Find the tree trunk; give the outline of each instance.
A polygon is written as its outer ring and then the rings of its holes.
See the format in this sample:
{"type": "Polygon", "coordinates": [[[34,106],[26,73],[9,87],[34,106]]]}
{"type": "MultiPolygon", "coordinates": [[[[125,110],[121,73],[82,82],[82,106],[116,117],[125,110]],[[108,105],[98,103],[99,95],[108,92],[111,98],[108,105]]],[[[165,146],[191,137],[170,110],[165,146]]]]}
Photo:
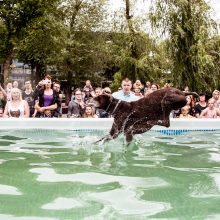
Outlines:
{"type": "Polygon", "coordinates": [[[137,51],[135,37],[135,31],[133,27],[132,19],[133,15],[130,14],[130,0],[127,0],[125,1],[126,5],[126,18],[129,31],[130,35],[130,45],[131,55],[133,58],[137,58],[137,51]]]}
{"type": "Polygon", "coordinates": [[[3,68],[4,82],[7,83],[8,83],[10,79],[9,80],[10,74],[10,66],[12,62],[12,54],[8,54],[5,59],[3,63],[3,68]]]}

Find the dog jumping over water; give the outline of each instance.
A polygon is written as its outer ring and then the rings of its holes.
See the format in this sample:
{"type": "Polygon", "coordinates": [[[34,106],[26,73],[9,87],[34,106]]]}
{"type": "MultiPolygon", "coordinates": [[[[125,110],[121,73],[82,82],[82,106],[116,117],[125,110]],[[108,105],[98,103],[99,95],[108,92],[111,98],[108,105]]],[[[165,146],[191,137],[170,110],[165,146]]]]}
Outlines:
{"type": "Polygon", "coordinates": [[[132,141],[134,135],[143,133],[151,129],[154,125],[158,125],[162,126],[169,127],[170,125],[169,115],[172,110],[177,110],[186,105],[186,95],[193,95],[198,97],[198,94],[194,92],[183,92],[175,88],[164,88],[166,89],[161,89],[154,92],[145,97],[133,102],[128,102],[120,100],[113,98],[111,94],[106,94],[100,95],[94,98],[89,102],[98,108],[103,109],[114,117],[113,125],[108,135],[98,141],[106,141],[117,138],[119,134],[123,132],[125,136],[127,145],[132,141]]]}

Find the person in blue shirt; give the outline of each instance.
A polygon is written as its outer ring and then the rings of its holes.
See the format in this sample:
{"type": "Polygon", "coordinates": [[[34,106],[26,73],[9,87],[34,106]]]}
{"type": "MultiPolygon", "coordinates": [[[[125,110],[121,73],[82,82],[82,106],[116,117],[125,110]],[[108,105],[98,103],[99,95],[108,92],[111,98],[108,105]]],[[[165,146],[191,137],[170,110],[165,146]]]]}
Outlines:
{"type": "Polygon", "coordinates": [[[132,83],[130,79],[126,78],[122,81],[121,87],[123,88],[121,90],[113,93],[112,96],[117,99],[129,102],[138,100],[139,98],[138,96],[134,96],[136,95],[131,91],[132,87],[132,83]]]}

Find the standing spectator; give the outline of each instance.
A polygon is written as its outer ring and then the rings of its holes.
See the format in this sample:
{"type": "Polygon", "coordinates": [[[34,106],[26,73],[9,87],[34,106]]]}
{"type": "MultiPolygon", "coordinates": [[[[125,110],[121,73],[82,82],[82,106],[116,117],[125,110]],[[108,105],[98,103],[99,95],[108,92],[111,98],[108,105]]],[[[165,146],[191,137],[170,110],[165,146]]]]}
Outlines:
{"type": "Polygon", "coordinates": [[[113,93],[112,96],[117,99],[129,102],[138,100],[139,98],[136,96],[134,94],[131,90],[132,88],[132,83],[130,79],[126,78],[122,81],[121,88],[122,86],[122,90],[120,90],[116,92],[113,93]]]}
{"type": "Polygon", "coordinates": [[[110,94],[112,93],[111,89],[109,87],[105,87],[103,90],[103,92],[110,94]]]}
{"type": "Polygon", "coordinates": [[[159,89],[159,85],[155,83],[151,84],[151,88],[150,86],[152,92],[157,91],[159,89]]]}
{"type": "Polygon", "coordinates": [[[12,84],[13,89],[14,88],[18,88],[19,86],[18,81],[14,81],[12,84]]]}
{"type": "Polygon", "coordinates": [[[40,89],[38,93],[38,101],[36,101],[35,108],[37,110],[37,114],[36,117],[41,117],[39,118],[48,117],[46,118],[56,117],[55,112],[56,114],[56,110],[59,104],[59,97],[57,93],[52,88],[52,79],[50,75],[46,75],[42,83],[43,83],[43,89],[40,89]]]}
{"type": "Polygon", "coordinates": [[[30,80],[26,80],[24,85],[25,89],[22,93],[22,98],[27,101],[27,102],[29,106],[30,113],[30,117],[32,117],[35,111],[34,107],[35,103],[33,95],[34,95],[34,94],[30,80]]]}
{"type": "Polygon", "coordinates": [[[12,83],[8,83],[6,86],[6,90],[5,93],[6,91],[7,101],[9,101],[11,100],[11,91],[13,87],[12,88],[12,83]]]}
{"type": "Polygon", "coordinates": [[[88,95],[88,94],[92,97],[94,97],[95,96],[93,88],[91,84],[91,81],[90,80],[86,80],[85,85],[83,89],[83,92],[88,95]]]}
{"type": "Polygon", "coordinates": [[[89,99],[95,96],[95,95],[94,91],[90,92],[92,91],[87,87],[85,88],[84,89],[84,94],[83,98],[85,103],[87,103],[89,99]]]}
{"type": "MultiPolygon", "coordinates": [[[[97,109],[96,107],[95,112],[99,119],[100,118],[109,118],[110,117],[109,112],[108,114],[105,110],[98,108],[97,109]]],[[[102,91],[102,94],[111,94],[111,89],[109,87],[105,87],[102,91]]]]}
{"type": "Polygon", "coordinates": [[[150,81],[146,81],[144,91],[145,94],[148,90],[150,90],[151,85],[150,81]]]}
{"type": "Polygon", "coordinates": [[[2,86],[0,82],[0,93],[1,91],[4,97],[6,101],[7,98],[7,94],[3,87],[2,86]]]}
{"type": "Polygon", "coordinates": [[[189,86],[187,84],[184,88],[183,92],[189,92],[189,86]]]}
{"type": "Polygon", "coordinates": [[[1,119],[4,115],[4,111],[1,107],[0,109],[0,117],[1,119]]]}
{"type": "Polygon", "coordinates": [[[83,115],[83,118],[98,118],[98,117],[94,112],[94,110],[92,106],[88,105],[85,107],[85,111],[83,115]]]}
{"type": "Polygon", "coordinates": [[[3,112],[6,104],[6,99],[3,92],[0,90],[0,108],[3,109],[3,112]]]}
{"type": "Polygon", "coordinates": [[[143,96],[142,92],[141,94],[141,89],[139,87],[135,87],[137,88],[134,88],[134,92],[135,96],[136,96],[140,98],[144,97],[143,96]]]}
{"type": "Polygon", "coordinates": [[[144,94],[144,87],[140,80],[136,80],[134,84],[133,85],[133,89],[139,88],[141,93],[144,94]]]}
{"type": "Polygon", "coordinates": [[[202,111],[206,108],[207,108],[207,106],[206,97],[204,93],[201,93],[199,96],[199,101],[200,102],[196,103],[195,108],[195,114],[196,118],[199,118],[202,111]]]}
{"type": "Polygon", "coordinates": [[[67,117],[70,118],[75,118],[82,117],[85,105],[84,100],[83,102],[82,91],[80,89],[76,89],[75,92],[75,99],[70,101],[68,105],[68,110],[67,117]]]}
{"type": "Polygon", "coordinates": [[[7,102],[6,106],[5,107],[4,113],[4,117],[14,117],[18,118],[29,117],[29,108],[28,103],[24,100],[22,100],[22,97],[21,90],[17,88],[13,88],[11,91],[11,100],[7,102]]]}
{"type": "Polygon", "coordinates": [[[150,89],[146,90],[144,94],[145,97],[149,95],[151,93],[159,89],[159,88],[158,84],[154,83],[152,83],[150,87],[150,89]]]}
{"type": "Polygon", "coordinates": [[[54,82],[53,85],[53,89],[57,94],[59,98],[58,106],[55,113],[56,117],[60,117],[62,116],[62,112],[61,108],[63,95],[61,92],[60,87],[61,87],[60,83],[56,82],[54,82]]]}
{"type": "Polygon", "coordinates": [[[98,96],[102,94],[102,88],[101,87],[97,87],[95,90],[95,96],[98,96]]]}

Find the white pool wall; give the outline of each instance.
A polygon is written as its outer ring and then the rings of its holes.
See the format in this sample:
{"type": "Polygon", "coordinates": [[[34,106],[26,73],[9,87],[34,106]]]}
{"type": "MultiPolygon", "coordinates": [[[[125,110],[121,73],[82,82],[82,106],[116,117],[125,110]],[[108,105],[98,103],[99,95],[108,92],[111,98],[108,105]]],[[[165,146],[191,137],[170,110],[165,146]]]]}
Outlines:
{"type": "MultiPolygon", "coordinates": [[[[111,127],[113,122],[113,118],[102,118],[104,119],[96,118],[92,119],[80,118],[0,118],[0,130],[17,129],[44,129],[67,130],[109,130],[111,127]]],[[[220,130],[220,118],[214,119],[200,119],[194,118],[192,119],[171,119],[170,122],[171,126],[168,128],[161,126],[154,126],[151,130],[220,130]]]]}

